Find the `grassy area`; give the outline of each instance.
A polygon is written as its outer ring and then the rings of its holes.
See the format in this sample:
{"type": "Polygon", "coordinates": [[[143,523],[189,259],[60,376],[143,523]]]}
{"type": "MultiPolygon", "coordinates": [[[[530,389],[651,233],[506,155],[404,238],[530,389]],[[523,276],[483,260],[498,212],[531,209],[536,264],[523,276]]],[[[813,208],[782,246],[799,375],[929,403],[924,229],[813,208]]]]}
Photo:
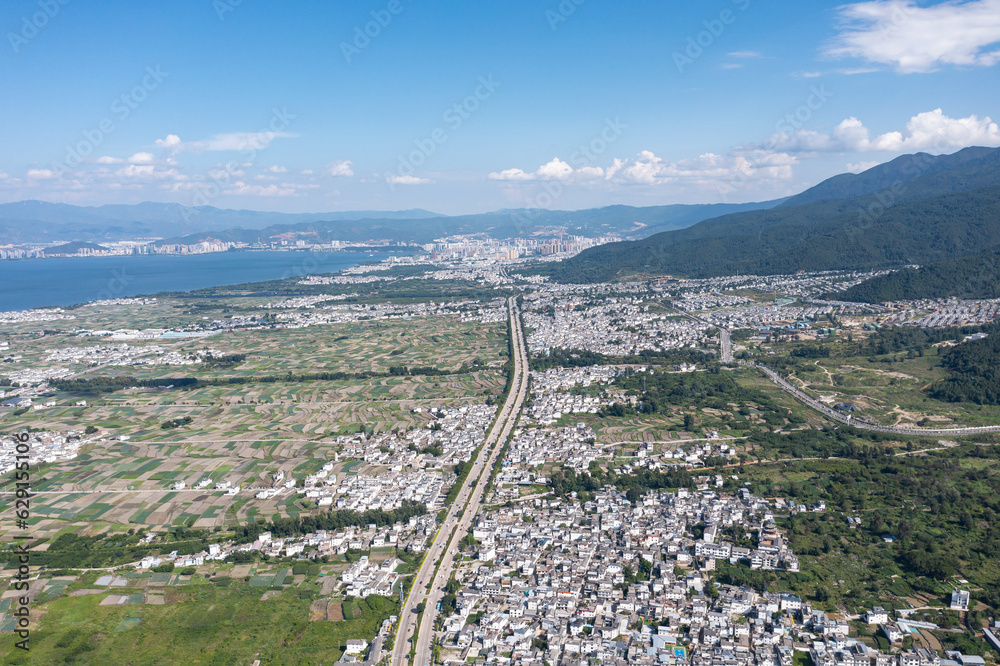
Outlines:
{"type": "Polygon", "coordinates": [[[837,402],[852,402],[867,416],[887,425],[913,425],[925,419],[923,425],[945,427],[953,425],[993,425],[1000,419],[1000,406],[974,404],[970,402],[956,403],[935,399],[930,389],[935,383],[952,375],[941,363],[941,356],[949,350],[948,342],[913,344],[903,348],[887,347],[875,334],[869,342],[848,341],[844,338],[823,342],[778,342],[761,345],[762,351],[779,354],[767,362],[790,374],[801,387],[814,396],[828,398],[831,405],[837,402]],[[823,354],[817,358],[808,354],[823,354]]]}
{"type": "Polygon", "coordinates": [[[309,622],[310,596],[290,588],[261,602],[261,592],[240,582],[224,587],[207,584],[183,588],[183,592],[168,596],[166,605],[145,605],[100,606],[103,595],[65,597],[32,607],[36,617],[41,618],[31,636],[31,653],[25,654],[13,647],[13,640],[0,642],[0,662],[7,664],[48,664],[63,663],[86,664],[248,664],[259,658],[266,664],[331,664],[339,658],[349,638],[374,638],[382,621],[398,611],[396,602],[376,596],[352,602],[359,616],[339,622],[309,622]]]}

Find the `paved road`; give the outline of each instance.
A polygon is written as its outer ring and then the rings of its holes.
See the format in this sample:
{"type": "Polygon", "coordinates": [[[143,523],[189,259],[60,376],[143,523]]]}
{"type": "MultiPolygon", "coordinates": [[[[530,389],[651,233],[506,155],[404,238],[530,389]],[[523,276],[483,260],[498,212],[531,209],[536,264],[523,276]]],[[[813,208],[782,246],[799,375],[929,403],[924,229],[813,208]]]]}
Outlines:
{"type": "Polygon", "coordinates": [[[727,329],[719,328],[720,334],[720,358],[722,363],[733,363],[733,352],[730,332],[727,329]]]}
{"type": "Polygon", "coordinates": [[[679,314],[692,320],[718,329],[720,333],[720,361],[723,363],[732,363],[734,359],[730,331],[708,321],[696,315],[674,308],[679,314]]]}
{"type": "MultiPolygon", "coordinates": [[[[832,419],[859,429],[895,434],[902,434],[932,436],[950,435],[955,436],[981,434],[1000,431],[1000,426],[937,428],[912,428],[888,426],[860,421],[847,414],[835,410],[808,395],[783,378],[777,373],[763,364],[740,361],[739,365],[747,367],[755,367],[761,370],[783,390],[804,404],[832,419]]],[[[720,360],[724,363],[734,363],[730,331],[721,327],[717,327],[720,332],[720,360]]],[[[682,311],[682,315],[705,324],[713,325],[698,316],[682,311]]]]}
{"type": "Polygon", "coordinates": [[[869,423],[855,419],[848,415],[833,409],[808,395],[782,377],[775,371],[762,364],[741,361],[740,365],[756,368],[763,371],[768,377],[783,390],[804,404],[822,413],[829,418],[859,429],[895,434],[905,434],[930,436],[953,435],[969,435],[996,432],[1000,432],[1000,426],[937,428],[915,428],[888,426],[869,423]]]}
{"type": "Polygon", "coordinates": [[[508,302],[508,314],[514,341],[514,378],[511,390],[467,478],[416,575],[401,615],[391,662],[395,666],[404,666],[407,662],[417,618],[416,607],[423,602],[425,606],[417,637],[415,666],[431,663],[433,652],[434,626],[437,615],[436,605],[444,595],[444,587],[452,575],[454,556],[458,551],[459,543],[467,532],[483,498],[488,479],[499,454],[514,427],[527,392],[528,378],[528,364],[519,312],[513,297],[508,302]],[[434,573],[439,561],[440,565],[436,575],[434,573]]]}

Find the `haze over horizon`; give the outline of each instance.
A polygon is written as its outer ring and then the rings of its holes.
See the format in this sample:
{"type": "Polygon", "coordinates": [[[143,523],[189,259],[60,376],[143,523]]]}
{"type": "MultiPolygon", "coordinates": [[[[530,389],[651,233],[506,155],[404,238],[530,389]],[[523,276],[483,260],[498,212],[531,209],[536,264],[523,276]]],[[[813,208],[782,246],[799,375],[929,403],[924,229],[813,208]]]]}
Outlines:
{"type": "Polygon", "coordinates": [[[424,209],[451,215],[527,207],[571,210],[603,206],[760,201],[789,196],[840,172],[861,170],[908,152],[950,153],[970,145],[1000,146],[997,122],[1000,0],[924,3],[902,1],[763,5],[747,0],[724,0],[705,7],[643,2],[621,6],[576,0],[541,2],[515,8],[502,4],[431,6],[404,0],[384,0],[332,7],[317,2],[293,9],[273,2],[181,1],[168,14],[148,6],[111,7],[17,1],[0,8],[5,40],[0,59],[14,101],[1,112],[0,202],[34,199],[83,205],[152,201],[283,212],[424,209]]]}

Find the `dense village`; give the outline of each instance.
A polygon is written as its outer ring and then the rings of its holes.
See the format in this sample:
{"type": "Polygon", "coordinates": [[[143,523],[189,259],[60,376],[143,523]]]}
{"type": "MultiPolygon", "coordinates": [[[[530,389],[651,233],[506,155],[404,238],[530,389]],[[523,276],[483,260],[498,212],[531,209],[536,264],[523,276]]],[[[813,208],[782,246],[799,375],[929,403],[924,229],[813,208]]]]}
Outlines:
{"type": "MultiPolygon", "coordinates": [[[[522,313],[528,350],[545,365],[530,372],[530,394],[467,534],[463,536],[446,596],[439,606],[433,643],[440,663],[524,664],[704,664],[712,666],[796,666],[808,659],[816,666],[981,666],[983,658],[951,651],[942,655],[912,643],[913,631],[939,628],[906,612],[875,607],[858,616],[816,608],[788,590],[764,593],[729,581],[732,570],[796,573],[801,562],[778,523],[791,515],[825,513],[825,504],[755,496],[734,467],[741,462],[739,438],[709,428],[679,427],[669,441],[615,441],[595,430],[595,419],[620,406],[636,407],[640,399],[619,387],[621,380],[654,371],[640,359],[643,353],[690,352],[689,360],[655,368],[655,372],[695,377],[719,359],[719,330],[750,330],[752,342],[778,335],[817,341],[841,331],[984,324],[1000,317],[997,301],[927,301],[870,305],[820,299],[873,275],[830,273],[593,285],[557,285],[508,273],[517,268],[455,247],[450,264],[439,255],[435,271],[416,276],[390,274],[397,261],[357,267],[337,276],[306,277],[299,284],[350,288],[382,281],[461,278],[495,287],[519,283],[524,290],[522,313]],[[588,493],[553,494],[552,474],[589,474],[597,468],[619,475],[684,472],[695,475],[693,488],[625,493],[610,484],[588,493]],[[571,352],[633,358],[629,363],[560,366],[547,361],[571,352]],[[856,636],[859,622],[887,641],[888,649],[876,649],[856,636]],[[707,463],[733,466],[734,473],[701,472],[707,463]]],[[[407,409],[418,425],[326,437],[326,460],[305,475],[281,466],[251,475],[184,473],[85,492],[151,492],[183,497],[221,497],[228,503],[315,512],[389,512],[421,505],[424,512],[393,524],[369,524],[280,535],[264,530],[247,539],[214,539],[200,551],[150,555],[128,565],[141,575],[171,567],[206,570],[261,558],[281,563],[339,563],[323,593],[338,598],[397,597],[412,574],[393,553],[418,560],[432,547],[449,506],[449,492],[480,453],[496,414],[495,404],[480,400],[461,405],[425,402],[407,409]]],[[[225,318],[204,318],[169,328],[73,329],[74,346],[48,347],[28,358],[10,340],[0,341],[4,361],[3,409],[36,411],[89,405],[56,397],[52,383],[100,369],[203,368],[228,352],[202,338],[237,332],[291,330],[332,325],[445,318],[466,323],[497,325],[508,320],[505,298],[356,303],[358,292],[264,299],[225,318]],[[194,339],[200,348],[179,348],[194,339]]],[[[95,428],[31,433],[31,465],[71,461],[94,445],[128,444],[128,432],[95,428]]],[[[373,636],[354,637],[341,660],[374,663],[385,657],[401,619],[392,615],[373,636]]],[[[44,325],[75,315],[52,310],[2,314],[4,321],[44,325]]],[[[18,439],[5,436],[0,443],[0,471],[16,469],[18,439]]],[[[153,526],[142,533],[143,546],[169,548],[168,532],[153,526]]],[[[969,591],[957,589],[952,608],[968,611],[969,591]]],[[[78,485],[48,487],[46,492],[80,492],[78,485]]],[[[155,299],[121,300],[137,307],[155,305],[155,299]]],[[[497,373],[504,360],[492,359],[484,366],[497,373]]],[[[850,515],[851,530],[862,523],[850,515]]]]}

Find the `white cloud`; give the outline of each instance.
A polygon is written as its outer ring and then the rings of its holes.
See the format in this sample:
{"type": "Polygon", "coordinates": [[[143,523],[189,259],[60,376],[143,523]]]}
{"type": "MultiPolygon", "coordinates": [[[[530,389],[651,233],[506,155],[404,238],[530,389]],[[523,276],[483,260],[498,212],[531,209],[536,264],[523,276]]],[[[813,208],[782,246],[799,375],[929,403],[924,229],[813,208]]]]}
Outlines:
{"type": "Polygon", "coordinates": [[[122,164],[125,160],[120,158],[116,158],[111,156],[104,156],[97,158],[96,163],[101,164],[122,164]]]}
{"type": "Polygon", "coordinates": [[[153,181],[154,180],[185,180],[188,178],[173,168],[164,170],[158,169],[155,165],[147,164],[130,164],[115,171],[114,175],[121,179],[128,180],[153,181]]]}
{"type": "Polygon", "coordinates": [[[431,182],[429,179],[422,178],[409,175],[390,175],[386,177],[386,182],[391,184],[408,185],[414,185],[427,184],[431,182]]]}
{"type": "Polygon", "coordinates": [[[285,132],[278,132],[267,131],[263,132],[241,132],[218,134],[206,140],[186,142],[181,140],[177,135],[171,134],[164,138],[155,140],[156,145],[167,150],[172,153],[187,151],[196,153],[210,151],[236,151],[261,150],[267,147],[275,138],[290,138],[296,135],[285,132]]]}
{"type": "Polygon", "coordinates": [[[37,180],[47,180],[55,178],[56,174],[50,169],[45,168],[43,169],[29,169],[26,174],[28,179],[37,180]]]}
{"type": "Polygon", "coordinates": [[[729,57],[742,58],[759,58],[764,56],[760,52],[754,51],[745,50],[741,51],[728,52],[729,57]]]}
{"type": "Polygon", "coordinates": [[[488,175],[489,180],[512,181],[551,181],[586,180],[598,179],[604,177],[604,170],[599,167],[586,166],[575,169],[557,157],[532,172],[526,172],[518,168],[507,169],[499,172],[493,172],[488,175]]]}
{"type": "Polygon", "coordinates": [[[720,66],[724,69],[736,69],[743,68],[743,65],[739,63],[724,63],[720,66]]]}
{"type": "Polygon", "coordinates": [[[160,147],[169,150],[176,150],[181,146],[182,142],[178,135],[171,134],[163,139],[156,139],[155,144],[160,147]]]}
{"type": "Polygon", "coordinates": [[[943,66],[991,66],[1000,61],[1000,50],[990,49],[1000,41],[1000,0],[972,0],[965,2],[953,0],[925,7],[921,7],[911,0],[877,0],[841,6],[838,11],[841,22],[839,34],[823,49],[826,55],[838,58],[853,57],[894,67],[898,73],[930,72],[943,66]]]}
{"type": "Polygon", "coordinates": [[[217,166],[208,172],[209,177],[217,181],[227,182],[229,178],[235,177],[238,178],[245,176],[245,172],[243,169],[239,169],[226,166],[217,166]]]}
{"type": "Polygon", "coordinates": [[[650,151],[641,151],[635,158],[627,160],[616,159],[614,165],[608,169],[608,178],[616,182],[628,184],[663,185],[673,183],[690,183],[705,187],[717,187],[720,182],[768,179],[785,180],[792,177],[792,167],[796,162],[795,158],[783,152],[773,152],[760,149],[729,156],[706,153],[694,159],[667,162],[650,151]]]}
{"type": "Polygon", "coordinates": [[[861,173],[876,166],[881,163],[874,161],[862,161],[858,163],[848,163],[845,165],[848,172],[855,173],[861,173]]]}
{"type": "Polygon", "coordinates": [[[870,67],[857,67],[855,68],[841,68],[837,70],[838,73],[849,76],[872,73],[880,71],[878,68],[870,67]]]}
{"type": "Polygon", "coordinates": [[[802,72],[797,72],[792,75],[799,78],[817,78],[822,76],[822,72],[810,71],[804,71],[802,72]]]}
{"type": "Polygon", "coordinates": [[[287,173],[288,169],[285,167],[277,165],[273,165],[267,169],[271,173],[279,174],[280,173],[287,173]]]}
{"type": "Polygon", "coordinates": [[[313,175],[314,171],[310,169],[305,169],[300,172],[300,175],[313,175]]]}
{"type": "Polygon", "coordinates": [[[489,174],[491,180],[514,182],[560,181],[565,182],[605,183],[609,186],[620,185],[635,185],[658,186],[673,184],[689,185],[718,190],[720,183],[763,179],[786,180],[792,177],[792,166],[797,162],[796,158],[786,153],[755,149],[731,156],[722,156],[711,153],[706,153],[694,159],[668,162],[648,150],[639,152],[634,158],[615,158],[607,168],[590,166],[574,169],[557,158],[531,173],[515,168],[489,174]]]}
{"type": "Polygon", "coordinates": [[[518,168],[512,168],[510,169],[506,169],[499,172],[492,172],[488,175],[488,179],[492,180],[511,181],[528,181],[536,179],[530,174],[529,174],[518,168]]]}
{"type": "Polygon", "coordinates": [[[294,188],[290,187],[285,187],[273,184],[269,185],[250,185],[241,181],[237,181],[227,188],[223,190],[223,194],[236,195],[246,195],[270,197],[276,197],[293,196],[296,192],[294,188]]]}
{"type": "Polygon", "coordinates": [[[945,116],[940,108],[915,115],[907,122],[905,131],[891,131],[871,138],[869,129],[856,117],[847,118],[835,127],[830,134],[802,129],[791,132],[779,132],[770,137],[766,147],[776,150],[796,152],[830,151],[837,152],[866,152],[875,151],[908,152],[931,149],[939,151],[976,145],[985,146],[1000,146],[1000,128],[988,116],[981,119],[975,115],[957,119],[945,116]]]}
{"type": "Polygon", "coordinates": [[[332,163],[327,170],[329,175],[339,177],[349,177],[354,175],[352,162],[348,160],[342,160],[332,163]]]}
{"type": "Polygon", "coordinates": [[[139,152],[134,154],[127,159],[130,164],[149,164],[154,161],[154,157],[151,153],[145,152],[139,152]]]}

